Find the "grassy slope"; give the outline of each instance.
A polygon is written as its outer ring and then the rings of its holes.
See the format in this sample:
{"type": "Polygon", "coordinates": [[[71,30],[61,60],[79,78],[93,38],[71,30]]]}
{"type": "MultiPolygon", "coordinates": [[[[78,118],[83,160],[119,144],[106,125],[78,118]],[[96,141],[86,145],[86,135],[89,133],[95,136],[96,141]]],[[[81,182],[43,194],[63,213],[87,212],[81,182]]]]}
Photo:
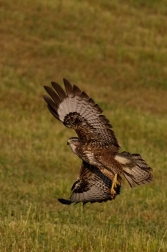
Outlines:
{"type": "Polygon", "coordinates": [[[79,251],[132,251],[163,252],[167,251],[167,182],[167,156],[166,152],[167,140],[167,51],[166,47],[167,41],[166,24],[167,6],[165,0],[157,1],[129,0],[124,3],[120,1],[93,1],[19,0],[14,3],[10,1],[0,0],[0,30],[1,36],[0,45],[1,49],[0,66],[1,81],[0,104],[0,134],[1,138],[0,165],[0,189],[1,193],[0,204],[0,245],[1,251],[79,251]],[[77,175],[80,162],[65,144],[69,136],[74,136],[73,132],[65,128],[49,114],[41,97],[44,92],[42,85],[48,85],[52,79],[61,83],[64,76],[78,85],[94,98],[101,106],[114,127],[115,132],[123,150],[140,153],[154,169],[155,182],[143,187],[131,189],[124,183],[121,194],[115,201],[102,204],[88,204],[83,208],[81,204],[74,206],[67,207],[58,203],[57,198],[70,196],[70,188],[77,175]]]}

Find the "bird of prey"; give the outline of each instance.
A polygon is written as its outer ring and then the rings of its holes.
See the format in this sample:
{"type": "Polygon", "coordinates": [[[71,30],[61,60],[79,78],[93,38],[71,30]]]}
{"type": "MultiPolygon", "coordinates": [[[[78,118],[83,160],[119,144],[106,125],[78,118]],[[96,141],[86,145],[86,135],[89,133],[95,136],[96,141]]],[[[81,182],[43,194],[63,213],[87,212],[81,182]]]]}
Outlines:
{"type": "Polygon", "coordinates": [[[60,85],[55,82],[52,82],[52,87],[44,86],[45,89],[50,97],[43,95],[43,97],[47,104],[47,106],[52,115],[63,123],[67,127],[74,129],[79,137],[72,137],[68,139],[67,144],[69,144],[72,150],[82,161],[81,170],[78,178],[72,188],[72,194],[69,200],[60,199],[60,203],[69,204],[73,202],[83,202],[83,203],[100,201],[99,202],[113,199],[119,194],[121,186],[121,175],[123,174],[131,187],[146,184],[154,179],[151,173],[152,170],[142,158],[139,154],[131,154],[125,151],[120,153],[118,152],[120,147],[108,119],[102,114],[102,110],[85,92],[80,90],[76,85],[72,85],[68,80],[64,79],[64,84],[66,92],[62,89],[60,85]]]}

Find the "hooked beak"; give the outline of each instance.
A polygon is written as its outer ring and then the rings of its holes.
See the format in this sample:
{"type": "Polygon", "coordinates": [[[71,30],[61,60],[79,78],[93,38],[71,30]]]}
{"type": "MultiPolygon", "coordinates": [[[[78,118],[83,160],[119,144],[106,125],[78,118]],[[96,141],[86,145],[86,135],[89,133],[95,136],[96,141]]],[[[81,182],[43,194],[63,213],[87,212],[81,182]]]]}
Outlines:
{"type": "Polygon", "coordinates": [[[69,139],[67,142],[67,145],[69,145],[69,139]]]}

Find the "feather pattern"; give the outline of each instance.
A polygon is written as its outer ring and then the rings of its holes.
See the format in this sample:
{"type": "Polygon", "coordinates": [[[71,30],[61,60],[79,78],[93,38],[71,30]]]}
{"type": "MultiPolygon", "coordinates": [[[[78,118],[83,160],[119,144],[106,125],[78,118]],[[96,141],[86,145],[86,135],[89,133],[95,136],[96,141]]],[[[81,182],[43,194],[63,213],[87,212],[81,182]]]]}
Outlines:
{"type": "Polygon", "coordinates": [[[75,85],[71,85],[70,82],[64,79],[64,83],[66,92],[62,89],[60,85],[55,82],[52,82],[53,89],[49,87],[45,86],[45,89],[51,98],[44,96],[43,97],[46,102],[48,106],[49,111],[57,118],[64,123],[64,125],[75,130],[78,135],[80,139],[83,143],[92,141],[96,139],[96,141],[101,143],[101,145],[109,145],[107,146],[114,145],[118,150],[119,146],[117,140],[114,133],[111,129],[112,127],[109,122],[102,113],[102,109],[84,92],[83,92],[75,85]]]}
{"type": "Polygon", "coordinates": [[[137,185],[142,185],[152,181],[153,179],[153,175],[149,172],[152,171],[152,168],[148,166],[148,164],[142,158],[140,154],[133,154],[123,151],[125,152],[120,153],[115,156],[115,159],[122,165],[123,169],[123,174],[129,183],[131,187],[133,187],[137,185]]]}
{"type": "MultiPolygon", "coordinates": [[[[63,204],[68,204],[81,202],[85,204],[89,202],[93,203],[96,202],[102,202],[114,199],[120,192],[121,186],[121,185],[117,186],[116,191],[114,198],[111,194],[111,190],[110,189],[112,185],[112,180],[110,179],[106,176],[96,167],[91,165],[86,162],[83,161],[81,167],[80,173],[77,179],[74,183],[72,187],[72,193],[69,200],[61,199],[58,200],[63,204]]],[[[120,182],[121,184],[121,179],[119,176],[120,182]]]]}

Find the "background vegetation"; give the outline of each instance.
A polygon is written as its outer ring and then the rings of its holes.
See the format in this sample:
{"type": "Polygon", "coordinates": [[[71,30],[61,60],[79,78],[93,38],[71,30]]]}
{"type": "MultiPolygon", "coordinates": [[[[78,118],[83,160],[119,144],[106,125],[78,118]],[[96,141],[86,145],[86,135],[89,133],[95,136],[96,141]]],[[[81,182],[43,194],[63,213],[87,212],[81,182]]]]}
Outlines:
{"type": "Polygon", "coordinates": [[[71,0],[67,1],[59,0],[23,0],[12,1],[0,0],[0,74],[1,78],[0,91],[0,194],[0,251],[21,252],[67,251],[132,252],[167,252],[167,112],[167,0],[129,0],[125,1],[91,0],[71,0]],[[56,198],[70,196],[70,188],[77,175],[80,165],[80,160],[74,155],[66,144],[67,139],[75,134],[53,118],[49,113],[41,96],[45,92],[42,85],[49,85],[52,80],[61,83],[64,76],[89,94],[100,105],[111,122],[122,149],[135,153],[141,153],[144,158],[154,170],[154,182],[146,186],[130,189],[126,183],[123,184],[121,195],[114,201],[101,204],[88,204],[83,208],[81,203],[75,206],[62,206],[56,198]]]}

